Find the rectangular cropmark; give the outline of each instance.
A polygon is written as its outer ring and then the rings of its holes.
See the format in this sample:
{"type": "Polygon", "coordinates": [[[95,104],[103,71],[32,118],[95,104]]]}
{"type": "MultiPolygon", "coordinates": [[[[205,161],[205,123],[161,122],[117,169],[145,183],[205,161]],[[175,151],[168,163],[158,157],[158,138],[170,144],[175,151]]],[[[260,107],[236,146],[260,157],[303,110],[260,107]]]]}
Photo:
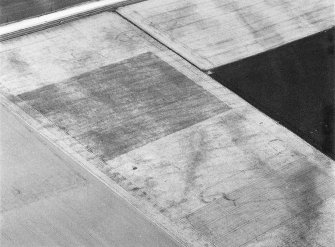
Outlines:
{"type": "Polygon", "coordinates": [[[165,62],[152,53],[148,52],[138,56],[85,73],[60,83],[48,85],[38,89],[18,95],[19,98],[26,102],[58,126],[95,153],[99,154],[104,161],[109,160],[147,143],[153,141],[230,109],[227,105],[205,91],[199,86],[165,62]]]}

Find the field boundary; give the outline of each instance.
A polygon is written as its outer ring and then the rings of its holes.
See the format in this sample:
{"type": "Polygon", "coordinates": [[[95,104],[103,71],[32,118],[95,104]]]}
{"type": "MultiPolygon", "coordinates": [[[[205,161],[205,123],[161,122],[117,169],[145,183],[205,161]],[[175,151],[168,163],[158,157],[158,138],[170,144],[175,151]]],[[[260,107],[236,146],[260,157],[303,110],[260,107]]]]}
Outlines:
{"type": "Polygon", "coordinates": [[[11,39],[31,33],[39,31],[68,22],[87,16],[97,14],[106,11],[115,11],[117,8],[136,3],[143,1],[144,0],[102,0],[96,1],[83,3],[78,5],[54,12],[47,14],[27,19],[20,21],[7,24],[0,26],[0,41],[3,41],[11,39]]]}

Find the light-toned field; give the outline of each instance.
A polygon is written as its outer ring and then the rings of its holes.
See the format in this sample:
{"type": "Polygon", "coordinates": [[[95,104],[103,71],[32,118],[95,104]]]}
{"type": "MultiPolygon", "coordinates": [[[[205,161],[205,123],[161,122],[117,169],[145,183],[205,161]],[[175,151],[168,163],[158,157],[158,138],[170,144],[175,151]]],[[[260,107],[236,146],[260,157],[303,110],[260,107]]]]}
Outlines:
{"type": "Polygon", "coordinates": [[[104,184],[61,152],[55,150],[44,140],[4,107],[0,105],[0,143],[1,155],[0,160],[1,182],[1,230],[0,246],[5,247],[16,246],[20,247],[57,246],[108,246],[131,247],[135,246],[150,247],[172,247],[177,245],[168,235],[146,220],[141,214],[113,192],[104,184]]]}
{"type": "Polygon", "coordinates": [[[22,117],[30,126],[104,182],[186,246],[213,246],[217,247],[254,246],[331,246],[334,242],[334,162],[298,137],[265,115],[160,44],[117,14],[106,12],[2,43],[0,47],[0,70],[7,72],[0,75],[0,89],[3,103],[22,117]]]}
{"type": "Polygon", "coordinates": [[[251,0],[247,1],[231,0],[169,0],[165,1],[157,0],[149,0],[119,9],[118,12],[145,30],[150,34],[203,70],[209,70],[274,48],[327,29],[335,25],[334,4],[332,0],[297,0],[293,1],[271,0],[251,0]]]}

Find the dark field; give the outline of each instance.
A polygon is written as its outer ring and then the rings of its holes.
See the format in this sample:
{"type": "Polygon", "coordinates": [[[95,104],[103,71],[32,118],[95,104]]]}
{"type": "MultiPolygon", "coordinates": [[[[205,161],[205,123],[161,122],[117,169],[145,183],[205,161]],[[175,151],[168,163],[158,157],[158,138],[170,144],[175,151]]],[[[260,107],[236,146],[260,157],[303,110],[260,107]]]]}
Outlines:
{"type": "Polygon", "coordinates": [[[87,2],[90,0],[0,0],[0,25],[6,23],[10,22],[19,21],[28,18],[41,15],[55,11],[78,4],[83,2],[87,2]]]}
{"type": "Polygon", "coordinates": [[[212,77],[239,95],[298,135],[323,152],[333,158],[335,157],[334,136],[334,92],[335,88],[334,79],[334,27],[332,29],[319,33],[264,53],[214,69],[212,77]]]}

